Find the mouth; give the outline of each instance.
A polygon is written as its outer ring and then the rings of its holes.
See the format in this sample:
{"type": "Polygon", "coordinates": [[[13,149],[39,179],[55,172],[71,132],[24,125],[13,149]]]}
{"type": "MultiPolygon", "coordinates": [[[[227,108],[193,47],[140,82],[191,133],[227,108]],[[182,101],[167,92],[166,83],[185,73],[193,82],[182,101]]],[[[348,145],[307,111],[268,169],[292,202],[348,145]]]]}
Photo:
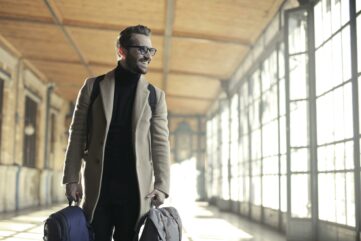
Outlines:
{"type": "Polygon", "coordinates": [[[141,60],[138,62],[144,66],[148,66],[150,62],[150,60],[141,60]]]}

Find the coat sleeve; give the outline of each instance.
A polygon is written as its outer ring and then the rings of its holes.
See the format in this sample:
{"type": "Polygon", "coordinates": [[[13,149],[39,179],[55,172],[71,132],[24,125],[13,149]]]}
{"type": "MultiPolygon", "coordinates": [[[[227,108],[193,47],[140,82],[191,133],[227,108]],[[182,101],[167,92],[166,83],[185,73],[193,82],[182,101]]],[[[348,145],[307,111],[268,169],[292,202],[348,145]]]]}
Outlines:
{"type": "Polygon", "coordinates": [[[155,179],[154,188],[161,191],[166,194],[166,198],[169,196],[170,176],[170,165],[169,161],[170,157],[169,136],[166,101],[165,100],[165,95],[164,91],[160,91],[160,96],[153,114],[152,115],[152,132],[151,130],[152,139],[152,156],[154,171],[155,179]]]}
{"type": "Polygon", "coordinates": [[[74,182],[78,183],[80,180],[79,175],[86,142],[87,120],[88,107],[90,101],[89,78],[84,83],[80,90],[78,94],[74,112],[73,111],[72,121],[69,129],[69,133],[68,144],[65,155],[64,167],[63,178],[63,184],[74,182]]]}

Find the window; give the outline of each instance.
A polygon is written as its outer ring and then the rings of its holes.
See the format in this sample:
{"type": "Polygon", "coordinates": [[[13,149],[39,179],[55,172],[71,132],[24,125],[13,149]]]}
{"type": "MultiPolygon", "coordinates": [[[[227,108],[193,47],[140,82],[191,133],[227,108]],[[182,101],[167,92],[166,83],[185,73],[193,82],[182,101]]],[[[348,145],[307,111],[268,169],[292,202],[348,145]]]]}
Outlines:
{"type": "Polygon", "coordinates": [[[55,155],[56,138],[57,134],[56,129],[56,117],[55,113],[51,113],[50,118],[50,129],[49,127],[50,133],[49,132],[50,138],[49,155],[49,167],[52,168],[54,167],[55,155]]]}
{"type": "Polygon", "coordinates": [[[230,198],[229,194],[229,155],[229,122],[229,108],[227,102],[226,100],[222,106],[221,115],[221,152],[222,156],[221,159],[221,175],[222,193],[222,197],[224,200],[228,200],[230,198]]]}
{"type": "MultiPolygon", "coordinates": [[[[239,200],[243,204],[250,202],[250,165],[249,150],[250,146],[249,145],[249,133],[248,112],[249,108],[248,107],[248,83],[246,82],[242,84],[240,92],[240,127],[239,162],[239,200]]],[[[244,214],[248,213],[247,205],[241,205],[241,210],[244,214]]]]}
{"type": "Polygon", "coordinates": [[[38,107],[36,102],[30,98],[31,97],[26,96],[25,101],[25,109],[24,130],[24,134],[23,157],[23,165],[29,167],[35,167],[36,160],[37,142],[37,109],[38,107]]]}
{"type": "MultiPolygon", "coordinates": [[[[289,78],[288,86],[289,98],[287,104],[289,108],[289,115],[290,147],[288,151],[290,152],[291,184],[291,191],[290,195],[291,203],[291,216],[295,218],[307,218],[311,216],[310,183],[310,164],[309,155],[310,151],[309,140],[309,100],[308,91],[309,87],[308,83],[309,81],[308,77],[309,61],[307,52],[309,48],[307,43],[308,39],[307,33],[308,29],[307,22],[307,10],[300,10],[292,13],[289,18],[288,31],[288,42],[289,50],[287,58],[289,69],[287,69],[289,78]]],[[[285,180],[285,175],[280,179],[285,180]]],[[[281,155],[281,160],[284,160],[281,155]]],[[[286,208],[283,205],[282,209],[286,208]]]]}
{"type": "Polygon", "coordinates": [[[319,219],[340,224],[351,226],[355,226],[355,211],[354,191],[353,140],[352,142],[353,132],[352,95],[351,76],[351,60],[350,37],[349,15],[348,11],[349,5],[347,0],[330,1],[331,12],[327,10],[324,1],[317,3],[314,10],[316,20],[315,27],[315,31],[325,29],[324,36],[316,36],[316,92],[317,126],[318,193],[319,219]]]}
{"type": "Polygon", "coordinates": [[[238,149],[239,127],[239,119],[238,115],[239,111],[239,105],[238,107],[239,98],[238,94],[236,94],[232,97],[231,102],[231,199],[235,201],[238,201],[239,193],[239,185],[240,185],[239,181],[238,164],[239,166],[238,149]]]}
{"type": "Polygon", "coordinates": [[[2,137],[2,131],[3,115],[3,107],[4,91],[4,80],[0,78],[0,149],[1,151],[2,137]]]}

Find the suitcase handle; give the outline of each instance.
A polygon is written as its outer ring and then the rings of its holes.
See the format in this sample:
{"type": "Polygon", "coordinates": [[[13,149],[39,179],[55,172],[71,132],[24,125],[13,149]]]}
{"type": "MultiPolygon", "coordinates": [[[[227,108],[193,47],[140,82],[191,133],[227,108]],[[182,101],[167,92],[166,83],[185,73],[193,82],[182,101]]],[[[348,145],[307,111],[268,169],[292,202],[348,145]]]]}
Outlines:
{"type": "Polygon", "coordinates": [[[78,202],[70,197],[67,197],[68,201],[68,206],[72,206],[73,202],[75,202],[73,203],[77,205],[75,206],[79,206],[79,200],[78,202]]]}

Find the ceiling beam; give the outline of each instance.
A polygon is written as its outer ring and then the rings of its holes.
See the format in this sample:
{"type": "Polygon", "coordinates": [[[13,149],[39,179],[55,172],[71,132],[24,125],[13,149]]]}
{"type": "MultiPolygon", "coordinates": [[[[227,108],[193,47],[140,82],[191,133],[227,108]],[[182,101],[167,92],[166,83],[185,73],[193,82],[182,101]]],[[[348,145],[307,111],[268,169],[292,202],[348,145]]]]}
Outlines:
{"type": "Polygon", "coordinates": [[[25,56],[26,59],[30,61],[37,61],[49,63],[67,64],[74,64],[81,65],[82,63],[80,61],[76,60],[68,60],[60,59],[44,58],[40,57],[40,58],[36,56],[25,56]]]}
{"type": "MultiPolygon", "coordinates": [[[[181,75],[193,76],[197,76],[207,78],[211,81],[223,81],[221,80],[224,79],[219,76],[210,74],[195,72],[186,71],[180,70],[169,70],[168,74],[181,75]]],[[[83,64],[80,61],[55,59],[41,58],[39,58],[35,56],[24,56],[27,60],[32,61],[39,61],[49,63],[70,64],[74,64],[79,65],[83,64]]],[[[91,61],[87,64],[91,67],[101,67],[114,68],[115,64],[103,62],[95,62],[91,61]]],[[[154,68],[150,67],[149,70],[154,73],[163,73],[163,69],[161,68],[154,68]]]]}
{"type": "Polygon", "coordinates": [[[187,96],[181,95],[167,94],[166,97],[169,98],[186,99],[191,100],[208,101],[213,101],[217,99],[213,98],[202,97],[192,96],[187,96]]]}
{"type": "Polygon", "coordinates": [[[180,70],[172,70],[171,69],[170,74],[183,75],[196,76],[203,77],[211,79],[209,80],[214,79],[216,81],[223,81],[221,80],[225,78],[220,77],[222,76],[215,75],[204,73],[195,72],[180,70]]]}
{"type": "Polygon", "coordinates": [[[167,0],[166,3],[166,10],[165,29],[164,36],[163,57],[163,73],[162,88],[166,93],[167,91],[168,79],[168,76],[170,68],[170,60],[171,52],[172,36],[174,20],[175,4],[174,0],[167,0]]]}
{"type": "Polygon", "coordinates": [[[85,57],[78,46],[69,33],[66,28],[63,24],[63,20],[61,16],[60,11],[57,9],[55,4],[53,4],[52,0],[44,0],[44,2],[52,16],[54,22],[61,30],[72,48],[74,49],[77,54],[79,58],[81,63],[83,64],[87,71],[89,75],[93,75],[91,70],[85,57]]]}
{"type": "Polygon", "coordinates": [[[193,40],[199,41],[199,40],[203,41],[214,42],[224,44],[230,44],[239,45],[243,46],[247,48],[251,48],[252,44],[249,40],[236,38],[232,37],[215,35],[193,33],[187,32],[176,32],[176,30],[173,34],[173,37],[176,38],[188,40],[193,40]]]}
{"type": "MultiPolygon", "coordinates": [[[[252,48],[252,44],[247,40],[236,38],[229,37],[225,36],[207,35],[202,34],[179,32],[173,32],[173,38],[178,38],[191,41],[200,40],[219,43],[224,44],[232,44],[244,46],[248,48],[252,48]]],[[[61,26],[82,29],[86,29],[104,31],[114,31],[118,32],[122,29],[126,27],[122,25],[108,24],[101,23],[103,24],[81,22],[64,19],[61,26]]],[[[49,21],[45,19],[34,18],[30,17],[8,16],[0,16],[0,20],[7,21],[11,21],[25,23],[41,24],[48,25],[54,25],[54,23],[49,21]]],[[[152,29],[152,36],[164,36],[165,32],[161,30],[152,29]]]]}

